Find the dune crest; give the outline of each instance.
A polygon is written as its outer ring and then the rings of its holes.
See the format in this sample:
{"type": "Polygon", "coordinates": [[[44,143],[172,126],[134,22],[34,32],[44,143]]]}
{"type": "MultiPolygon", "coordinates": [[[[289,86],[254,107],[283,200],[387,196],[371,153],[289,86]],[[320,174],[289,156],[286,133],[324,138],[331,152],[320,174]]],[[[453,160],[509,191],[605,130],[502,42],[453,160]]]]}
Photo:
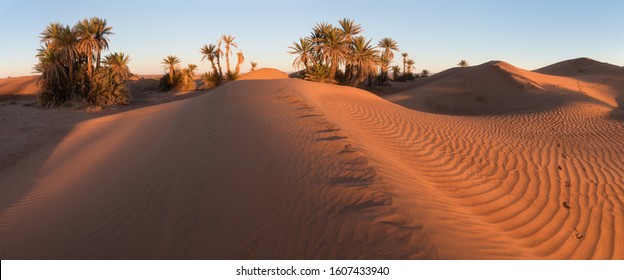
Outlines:
{"type": "Polygon", "coordinates": [[[287,74],[279,70],[271,68],[263,68],[250,72],[241,75],[238,80],[265,80],[284,79],[289,78],[287,74]]]}

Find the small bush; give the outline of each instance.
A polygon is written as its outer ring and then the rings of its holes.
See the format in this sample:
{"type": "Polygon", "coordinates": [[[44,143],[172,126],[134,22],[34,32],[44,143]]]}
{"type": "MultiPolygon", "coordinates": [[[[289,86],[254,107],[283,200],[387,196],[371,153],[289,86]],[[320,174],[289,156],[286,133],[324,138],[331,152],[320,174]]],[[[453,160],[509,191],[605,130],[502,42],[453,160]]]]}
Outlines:
{"type": "Polygon", "coordinates": [[[172,83],[168,73],[167,73],[161,77],[159,87],[163,90],[179,89],[181,84],[183,84],[183,79],[182,75],[179,70],[175,70],[174,72],[173,70],[173,83],[172,83]]]}
{"type": "Polygon", "coordinates": [[[209,72],[205,72],[207,73],[202,74],[201,78],[202,80],[202,88],[207,89],[211,88],[220,84],[221,80],[218,73],[209,72]]]}
{"type": "Polygon", "coordinates": [[[229,81],[234,81],[234,80],[238,79],[239,73],[240,72],[236,72],[228,71],[226,74],[226,79],[229,81]]]}
{"type": "Polygon", "coordinates": [[[314,66],[310,67],[310,68],[305,75],[305,79],[311,81],[325,83],[335,84],[338,82],[332,78],[331,73],[331,69],[328,67],[321,64],[315,64],[314,66]]]}

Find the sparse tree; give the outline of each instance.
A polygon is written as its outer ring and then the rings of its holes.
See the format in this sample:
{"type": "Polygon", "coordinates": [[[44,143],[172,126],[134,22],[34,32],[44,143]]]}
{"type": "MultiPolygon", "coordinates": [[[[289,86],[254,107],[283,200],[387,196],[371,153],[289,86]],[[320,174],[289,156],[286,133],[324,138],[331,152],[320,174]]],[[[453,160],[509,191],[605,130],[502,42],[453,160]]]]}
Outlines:
{"type": "Polygon", "coordinates": [[[253,61],[249,64],[251,64],[251,70],[249,71],[255,71],[258,64],[257,62],[253,61]]]}
{"type": "Polygon", "coordinates": [[[460,61],[457,65],[461,67],[465,67],[469,66],[468,62],[465,60],[460,60],[460,61]]]}

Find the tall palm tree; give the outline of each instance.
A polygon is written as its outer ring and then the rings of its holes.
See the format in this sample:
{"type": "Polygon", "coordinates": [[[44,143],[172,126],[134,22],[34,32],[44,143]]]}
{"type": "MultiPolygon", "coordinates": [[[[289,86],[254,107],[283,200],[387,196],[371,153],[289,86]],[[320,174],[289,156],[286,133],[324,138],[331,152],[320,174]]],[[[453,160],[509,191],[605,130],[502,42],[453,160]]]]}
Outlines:
{"type": "Polygon", "coordinates": [[[407,60],[408,54],[409,53],[405,52],[401,54],[403,57],[403,73],[407,72],[406,71],[407,60]]]}
{"type": "Polygon", "coordinates": [[[96,68],[100,68],[100,62],[101,52],[104,50],[108,50],[108,46],[109,42],[108,35],[112,35],[112,27],[108,26],[106,19],[102,19],[97,17],[92,17],[90,20],[95,30],[95,38],[98,43],[98,48],[94,51],[96,51],[96,68]]]}
{"type": "Polygon", "coordinates": [[[90,78],[93,73],[93,60],[96,52],[100,47],[100,43],[96,37],[98,30],[93,21],[85,18],[77,23],[74,27],[74,29],[78,36],[78,40],[77,49],[82,56],[86,57],[87,61],[87,74],[90,78]]]}
{"type": "Polygon", "coordinates": [[[78,53],[77,47],[78,39],[77,33],[72,30],[68,25],[64,26],[58,23],[51,23],[41,34],[40,38],[43,43],[45,43],[45,47],[46,51],[55,53],[56,60],[62,64],[68,67],[68,75],[70,83],[73,82],[73,69],[78,53]]]}
{"type": "Polygon", "coordinates": [[[382,49],[382,56],[386,58],[391,62],[393,60],[394,56],[393,51],[399,51],[398,43],[392,39],[387,37],[382,39],[378,42],[378,43],[377,47],[382,49]]]}
{"type": "Polygon", "coordinates": [[[242,51],[238,51],[237,54],[237,64],[235,69],[235,73],[239,73],[240,71],[240,66],[245,60],[244,56],[243,55],[242,51]]]}
{"type": "Polygon", "coordinates": [[[298,69],[302,68],[309,69],[310,65],[314,58],[312,52],[313,48],[312,43],[308,38],[300,38],[299,43],[295,42],[289,47],[292,51],[287,52],[290,54],[298,55],[293,62],[293,66],[298,69]]]}
{"type": "Polygon", "coordinates": [[[258,63],[254,61],[253,61],[249,64],[251,64],[251,70],[249,71],[255,71],[257,67],[258,63]]]}
{"type": "Polygon", "coordinates": [[[320,54],[320,58],[325,64],[330,66],[330,72],[333,78],[335,74],[341,62],[343,62],[347,55],[349,51],[346,39],[344,33],[337,28],[328,29],[322,37],[316,39],[316,51],[320,54]]]}
{"type": "Polygon", "coordinates": [[[342,30],[342,31],[345,35],[346,40],[350,43],[353,42],[353,38],[357,35],[361,33],[363,30],[360,24],[356,24],[354,20],[345,18],[342,19],[338,21],[338,22],[342,30]]]}
{"type": "Polygon", "coordinates": [[[350,48],[350,54],[348,59],[352,68],[356,73],[355,77],[351,82],[353,86],[356,86],[372,73],[376,71],[379,61],[378,52],[371,44],[371,40],[367,40],[362,36],[358,36],[353,38],[353,42],[350,48]]]}
{"type": "Polygon", "coordinates": [[[106,56],[102,62],[110,68],[113,73],[120,76],[124,80],[128,79],[132,75],[129,69],[128,64],[130,60],[129,56],[124,54],[123,52],[118,52],[120,53],[115,52],[110,54],[106,56]]]}
{"type": "Polygon", "coordinates": [[[218,71],[215,65],[215,61],[216,56],[215,51],[216,53],[216,46],[213,44],[208,44],[210,45],[205,45],[200,49],[200,53],[204,56],[202,56],[202,61],[207,60],[209,60],[211,64],[212,70],[213,68],[213,73],[218,73],[218,71]]]}
{"type": "Polygon", "coordinates": [[[460,61],[457,65],[461,67],[467,67],[469,65],[467,61],[465,60],[460,60],[460,61]]]}
{"type": "Polygon", "coordinates": [[[219,79],[221,80],[223,76],[222,69],[220,62],[221,62],[221,57],[223,56],[223,52],[221,48],[222,40],[220,37],[217,41],[217,46],[215,51],[214,54],[216,58],[216,62],[218,69],[219,75],[219,79]]]}
{"type": "Polygon", "coordinates": [[[79,47],[82,54],[86,56],[88,61],[88,73],[92,73],[93,64],[91,61],[94,56],[95,60],[96,68],[100,68],[101,51],[108,49],[109,40],[107,36],[112,34],[112,27],[107,26],[107,21],[103,19],[95,17],[79,21],[75,27],[78,33],[79,39],[79,47]]]}
{"type": "Polygon", "coordinates": [[[238,48],[238,46],[234,41],[236,37],[235,36],[227,35],[223,34],[221,38],[223,41],[225,45],[225,53],[226,57],[227,73],[231,72],[230,68],[230,64],[229,57],[232,52],[230,48],[234,47],[238,48]]]}
{"type": "Polygon", "coordinates": [[[173,82],[174,72],[177,68],[177,66],[181,63],[180,59],[176,56],[172,55],[168,55],[161,63],[163,64],[163,68],[169,72],[170,84],[173,85],[173,82]]]}
{"type": "Polygon", "coordinates": [[[387,36],[379,41],[377,47],[382,49],[381,57],[382,61],[382,79],[386,80],[387,76],[387,70],[394,57],[393,51],[399,51],[399,48],[397,42],[387,36]]]}

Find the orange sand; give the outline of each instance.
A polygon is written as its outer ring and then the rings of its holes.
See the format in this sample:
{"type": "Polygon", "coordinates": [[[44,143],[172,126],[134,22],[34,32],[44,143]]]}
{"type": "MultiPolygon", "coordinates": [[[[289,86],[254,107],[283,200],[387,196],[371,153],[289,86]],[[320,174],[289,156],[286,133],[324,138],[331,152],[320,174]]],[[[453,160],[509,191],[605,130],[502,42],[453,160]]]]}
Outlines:
{"type": "Polygon", "coordinates": [[[291,79],[277,70],[262,69],[243,76],[246,80],[228,83],[209,93],[189,99],[132,110],[81,122],[12,160],[9,166],[0,165],[0,258],[5,259],[35,258],[40,259],[194,259],[407,259],[624,259],[624,218],[624,116],[622,112],[622,72],[593,73],[591,78],[572,76],[563,77],[523,70],[502,62],[491,62],[479,66],[450,70],[418,82],[418,86],[387,97],[388,101],[363,90],[291,79]]]}

